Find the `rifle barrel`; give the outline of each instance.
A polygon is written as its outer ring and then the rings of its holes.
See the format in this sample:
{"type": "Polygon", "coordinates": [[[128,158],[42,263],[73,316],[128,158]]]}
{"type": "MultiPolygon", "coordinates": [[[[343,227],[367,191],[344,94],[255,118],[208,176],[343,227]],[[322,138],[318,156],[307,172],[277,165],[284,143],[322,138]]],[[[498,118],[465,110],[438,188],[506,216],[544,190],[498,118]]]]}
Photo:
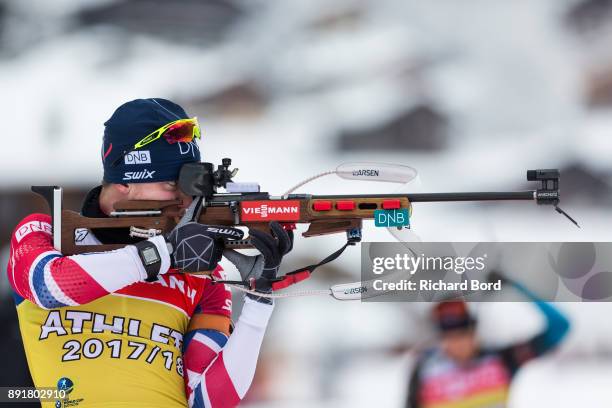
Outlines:
{"type": "Polygon", "coordinates": [[[467,192],[445,193],[425,193],[403,194],[368,194],[343,196],[341,195],[313,195],[311,199],[340,199],[348,197],[359,198],[394,198],[407,197],[410,202],[435,202],[468,201],[490,201],[513,200],[535,200],[535,191],[520,191],[518,192],[467,192]]]}
{"type": "Polygon", "coordinates": [[[470,192],[448,193],[436,193],[408,194],[407,196],[410,202],[432,202],[455,201],[490,201],[513,200],[535,200],[535,191],[522,191],[520,192],[470,192]]]}

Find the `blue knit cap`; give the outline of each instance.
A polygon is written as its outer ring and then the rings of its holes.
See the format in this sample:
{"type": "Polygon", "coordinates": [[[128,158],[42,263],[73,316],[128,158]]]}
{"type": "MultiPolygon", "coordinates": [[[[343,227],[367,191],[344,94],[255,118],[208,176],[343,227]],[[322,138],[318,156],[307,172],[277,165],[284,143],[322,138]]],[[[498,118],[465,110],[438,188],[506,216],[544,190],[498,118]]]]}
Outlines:
{"type": "Polygon", "coordinates": [[[115,111],[109,120],[104,123],[105,127],[102,149],[102,159],[104,170],[104,181],[111,183],[142,183],[177,180],[181,165],[190,162],[200,162],[200,153],[196,141],[170,144],[163,137],[155,141],[127,154],[113,166],[124,151],[129,150],[139,141],[150,133],[175,120],[189,118],[183,108],[169,100],[158,98],[132,100],[122,105],[115,111]]]}

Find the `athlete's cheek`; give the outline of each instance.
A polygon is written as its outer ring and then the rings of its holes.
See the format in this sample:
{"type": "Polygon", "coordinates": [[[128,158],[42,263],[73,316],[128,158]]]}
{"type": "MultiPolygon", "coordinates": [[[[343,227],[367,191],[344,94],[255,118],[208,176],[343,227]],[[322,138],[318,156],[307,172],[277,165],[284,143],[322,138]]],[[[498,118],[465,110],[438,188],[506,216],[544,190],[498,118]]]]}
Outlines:
{"type": "Polygon", "coordinates": [[[169,200],[173,200],[177,198],[175,193],[151,186],[147,188],[140,188],[136,190],[130,199],[135,200],[158,200],[162,201],[169,200]]]}

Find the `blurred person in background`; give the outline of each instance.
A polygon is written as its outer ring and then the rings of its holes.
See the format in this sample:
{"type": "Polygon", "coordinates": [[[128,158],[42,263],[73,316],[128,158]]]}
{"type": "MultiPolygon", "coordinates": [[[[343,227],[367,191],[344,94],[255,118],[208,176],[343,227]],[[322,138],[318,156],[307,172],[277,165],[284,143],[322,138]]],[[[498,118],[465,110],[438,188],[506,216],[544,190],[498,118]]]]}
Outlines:
{"type": "Polygon", "coordinates": [[[545,328],[539,333],[528,340],[499,349],[486,349],[481,347],[476,336],[476,319],[470,312],[466,303],[461,300],[454,300],[438,303],[434,308],[432,317],[439,334],[439,344],[434,348],[426,351],[418,357],[411,374],[406,404],[406,408],[489,408],[505,406],[511,381],[519,369],[527,362],[552,350],[562,341],[569,329],[570,325],[566,317],[552,305],[542,300],[522,285],[507,278],[501,277],[502,281],[513,286],[531,301],[546,319],[545,328]]]}
{"type": "MultiPolygon", "coordinates": [[[[51,216],[33,213],[20,222],[13,233],[7,274],[14,292],[21,332],[31,375],[36,387],[52,387],[66,392],[65,398],[42,404],[59,408],[63,406],[192,407],[236,406],[245,395],[252,381],[263,336],[274,306],[269,298],[248,294],[239,319],[231,335],[231,292],[224,284],[213,284],[210,277],[187,272],[212,271],[215,278],[222,279],[222,271],[218,264],[224,252],[223,238],[242,238],[243,232],[234,228],[206,226],[193,222],[182,222],[166,237],[160,235],[147,239],[133,238],[127,228],[76,230],[75,239],[81,245],[130,243],[118,250],[64,256],[53,247],[51,216]]],[[[197,140],[201,136],[197,120],[189,117],[179,105],[161,98],[133,100],[119,107],[105,124],[102,157],[104,172],[103,184],[91,190],[84,201],[81,213],[87,217],[107,218],[117,202],[123,200],[180,200],[183,211],[193,201],[177,188],[177,179],[182,164],[201,161],[197,140]]],[[[262,254],[250,257],[231,250],[224,253],[245,278],[253,278],[259,291],[269,292],[282,258],[292,249],[293,236],[277,223],[272,223],[272,234],[250,230],[251,243],[262,254]]]]}

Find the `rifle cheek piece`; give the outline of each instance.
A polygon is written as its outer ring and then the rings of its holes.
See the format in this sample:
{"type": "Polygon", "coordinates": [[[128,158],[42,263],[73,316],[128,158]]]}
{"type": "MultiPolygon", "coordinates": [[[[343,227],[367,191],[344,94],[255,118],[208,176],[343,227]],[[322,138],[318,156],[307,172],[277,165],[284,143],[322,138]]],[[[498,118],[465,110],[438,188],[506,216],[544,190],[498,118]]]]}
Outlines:
{"type": "Polygon", "coordinates": [[[178,184],[179,188],[187,195],[194,196],[203,196],[208,199],[215,193],[215,185],[213,175],[213,165],[209,163],[191,162],[193,163],[187,163],[182,166],[179,173],[178,184]]]}
{"type": "Polygon", "coordinates": [[[193,162],[184,164],[180,169],[178,181],[178,186],[185,194],[193,196],[202,196],[206,199],[210,199],[217,190],[218,187],[226,187],[227,183],[232,182],[232,178],[236,175],[238,169],[230,170],[231,163],[231,159],[227,158],[223,158],[221,163],[215,171],[212,163],[204,162],[193,162]]]}

